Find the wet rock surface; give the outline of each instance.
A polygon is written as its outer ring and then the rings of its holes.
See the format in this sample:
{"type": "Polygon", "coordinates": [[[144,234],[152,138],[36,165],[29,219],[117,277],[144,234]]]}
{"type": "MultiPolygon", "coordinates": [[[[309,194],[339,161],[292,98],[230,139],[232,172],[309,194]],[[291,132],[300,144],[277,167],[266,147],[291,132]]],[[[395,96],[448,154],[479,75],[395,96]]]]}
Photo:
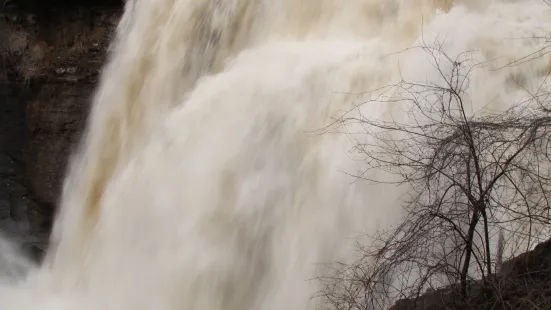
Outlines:
{"type": "Polygon", "coordinates": [[[123,1],[6,1],[0,8],[0,230],[18,243],[26,253],[39,258],[47,245],[47,240],[58,201],[66,165],[69,156],[81,137],[90,103],[109,44],[122,10],[123,1]]]}

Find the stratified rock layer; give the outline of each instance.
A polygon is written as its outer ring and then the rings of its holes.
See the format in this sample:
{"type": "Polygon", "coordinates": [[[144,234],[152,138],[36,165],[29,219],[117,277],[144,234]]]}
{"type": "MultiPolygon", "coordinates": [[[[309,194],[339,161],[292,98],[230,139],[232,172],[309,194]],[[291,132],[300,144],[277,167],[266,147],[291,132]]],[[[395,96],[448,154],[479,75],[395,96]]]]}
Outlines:
{"type": "Polygon", "coordinates": [[[100,70],[104,62],[109,43],[122,9],[122,1],[99,2],[89,1],[56,2],[40,3],[27,0],[6,2],[0,13],[0,230],[19,241],[24,247],[39,255],[45,247],[60,192],[68,157],[80,139],[100,70]]]}

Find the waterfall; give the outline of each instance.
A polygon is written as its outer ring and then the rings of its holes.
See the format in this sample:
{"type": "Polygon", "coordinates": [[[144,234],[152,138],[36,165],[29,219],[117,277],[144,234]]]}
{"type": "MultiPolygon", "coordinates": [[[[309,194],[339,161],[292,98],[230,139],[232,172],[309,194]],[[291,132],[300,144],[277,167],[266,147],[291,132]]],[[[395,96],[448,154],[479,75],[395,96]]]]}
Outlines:
{"type": "MultiPolygon", "coordinates": [[[[406,119],[392,104],[373,101],[371,91],[406,79],[438,82],[440,78],[425,52],[411,47],[440,38],[443,50],[452,56],[469,50],[482,62],[492,60],[487,70],[474,71],[468,93],[473,110],[505,110],[523,95],[523,89],[508,85],[509,76],[522,76],[526,88],[539,86],[549,70],[548,54],[522,66],[500,67],[534,52],[533,38],[551,35],[551,9],[540,1],[347,0],[127,0],[94,100],[83,141],[71,160],[49,249],[44,263],[21,280],[0,286],[1,309],[87,309],[170,310],[317,309],[322,301],[313,297],[321,285],[314,278],[330,273],[323,263],[354,260],[354,237],[396,224],[402,217],[400,198],[406,189],[384,184],[370,185],[354,177],[363,164],[348,153],[354,143],[347,134],[319,132],[347,112],[375,118],[390,114],[406,119]]],[[[361,123],[349,131],[361,133],[361,123]]]]}

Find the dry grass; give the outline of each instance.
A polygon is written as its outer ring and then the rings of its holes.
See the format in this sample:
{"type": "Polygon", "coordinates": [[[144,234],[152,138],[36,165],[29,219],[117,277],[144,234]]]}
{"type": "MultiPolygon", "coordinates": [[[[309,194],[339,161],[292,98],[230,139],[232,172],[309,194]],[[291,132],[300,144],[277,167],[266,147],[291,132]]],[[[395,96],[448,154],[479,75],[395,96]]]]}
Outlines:
{"type": "Polygon", "coordinates": [[[71,74],[72,70],[65,69],[83,66],[88,67],[87,71],[97,71],[98,64],[102,63],[106,52],[112,30],[114,30],[118,15],[117,11],[110,11],[100,12],[100,18],[95,19],[85,18],[82,11],[77,10],[73,12],[66,12],[62,14],[73,14],[72,18],[66,18],[63,22],[52,16],[50,21],[42,19],[38,24],[35,19],[22,14],[14,13],[10,15],[4,12],[0,19],[0,79],[9,79],[18,81],[25,84],[34,79],[51,76],[71,74]]]}

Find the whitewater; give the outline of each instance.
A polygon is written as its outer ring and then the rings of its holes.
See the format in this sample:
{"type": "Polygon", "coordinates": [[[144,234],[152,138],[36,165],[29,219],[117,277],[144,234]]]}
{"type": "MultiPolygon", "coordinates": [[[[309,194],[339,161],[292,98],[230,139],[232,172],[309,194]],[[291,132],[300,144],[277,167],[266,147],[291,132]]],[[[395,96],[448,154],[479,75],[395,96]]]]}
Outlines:
{"type": "MultiPolygon", "coordinates": [[[[64,309],[176,310],[311,309],[323,308],[322,299],[312,298],[321,286],[316,277],[330,274],[324,263],[354,260],[355,237],[397,224],[401,217],[400,196],[407,190],[393,186],[368,184],[354,177],[363,165],[349,152],[355,140],[345,133],[319,132],[347,112],[375,118],[387,115],[407,120],[407,116],[390,103],[373,101],[372,91],[401,80],[441,82],[439,75],[426,52],[414,46],[439,40],[448,56],[470,51],[482,62],[487,61],[486,69],[473,72],[468,93],[471,111],[502,111],[523,98],[527,89],[539,87],[551,68],[551,59],[543,50],[538,58],[517,66],[505,66],[538,50],[541,40],[551,36],[551,7],[538,0],[449,1],[424,0],[127,0],[91,109],[85,135],[68,168],[49,250],[41,266],[36,266],[2,242],[0,281],[0,307],[7,310],[64,309]],[[523,88],[509,83],[512,76],[523,78],[523,88]]],[[[348,132],[362,132],[359,126],[348,132]]]]}

